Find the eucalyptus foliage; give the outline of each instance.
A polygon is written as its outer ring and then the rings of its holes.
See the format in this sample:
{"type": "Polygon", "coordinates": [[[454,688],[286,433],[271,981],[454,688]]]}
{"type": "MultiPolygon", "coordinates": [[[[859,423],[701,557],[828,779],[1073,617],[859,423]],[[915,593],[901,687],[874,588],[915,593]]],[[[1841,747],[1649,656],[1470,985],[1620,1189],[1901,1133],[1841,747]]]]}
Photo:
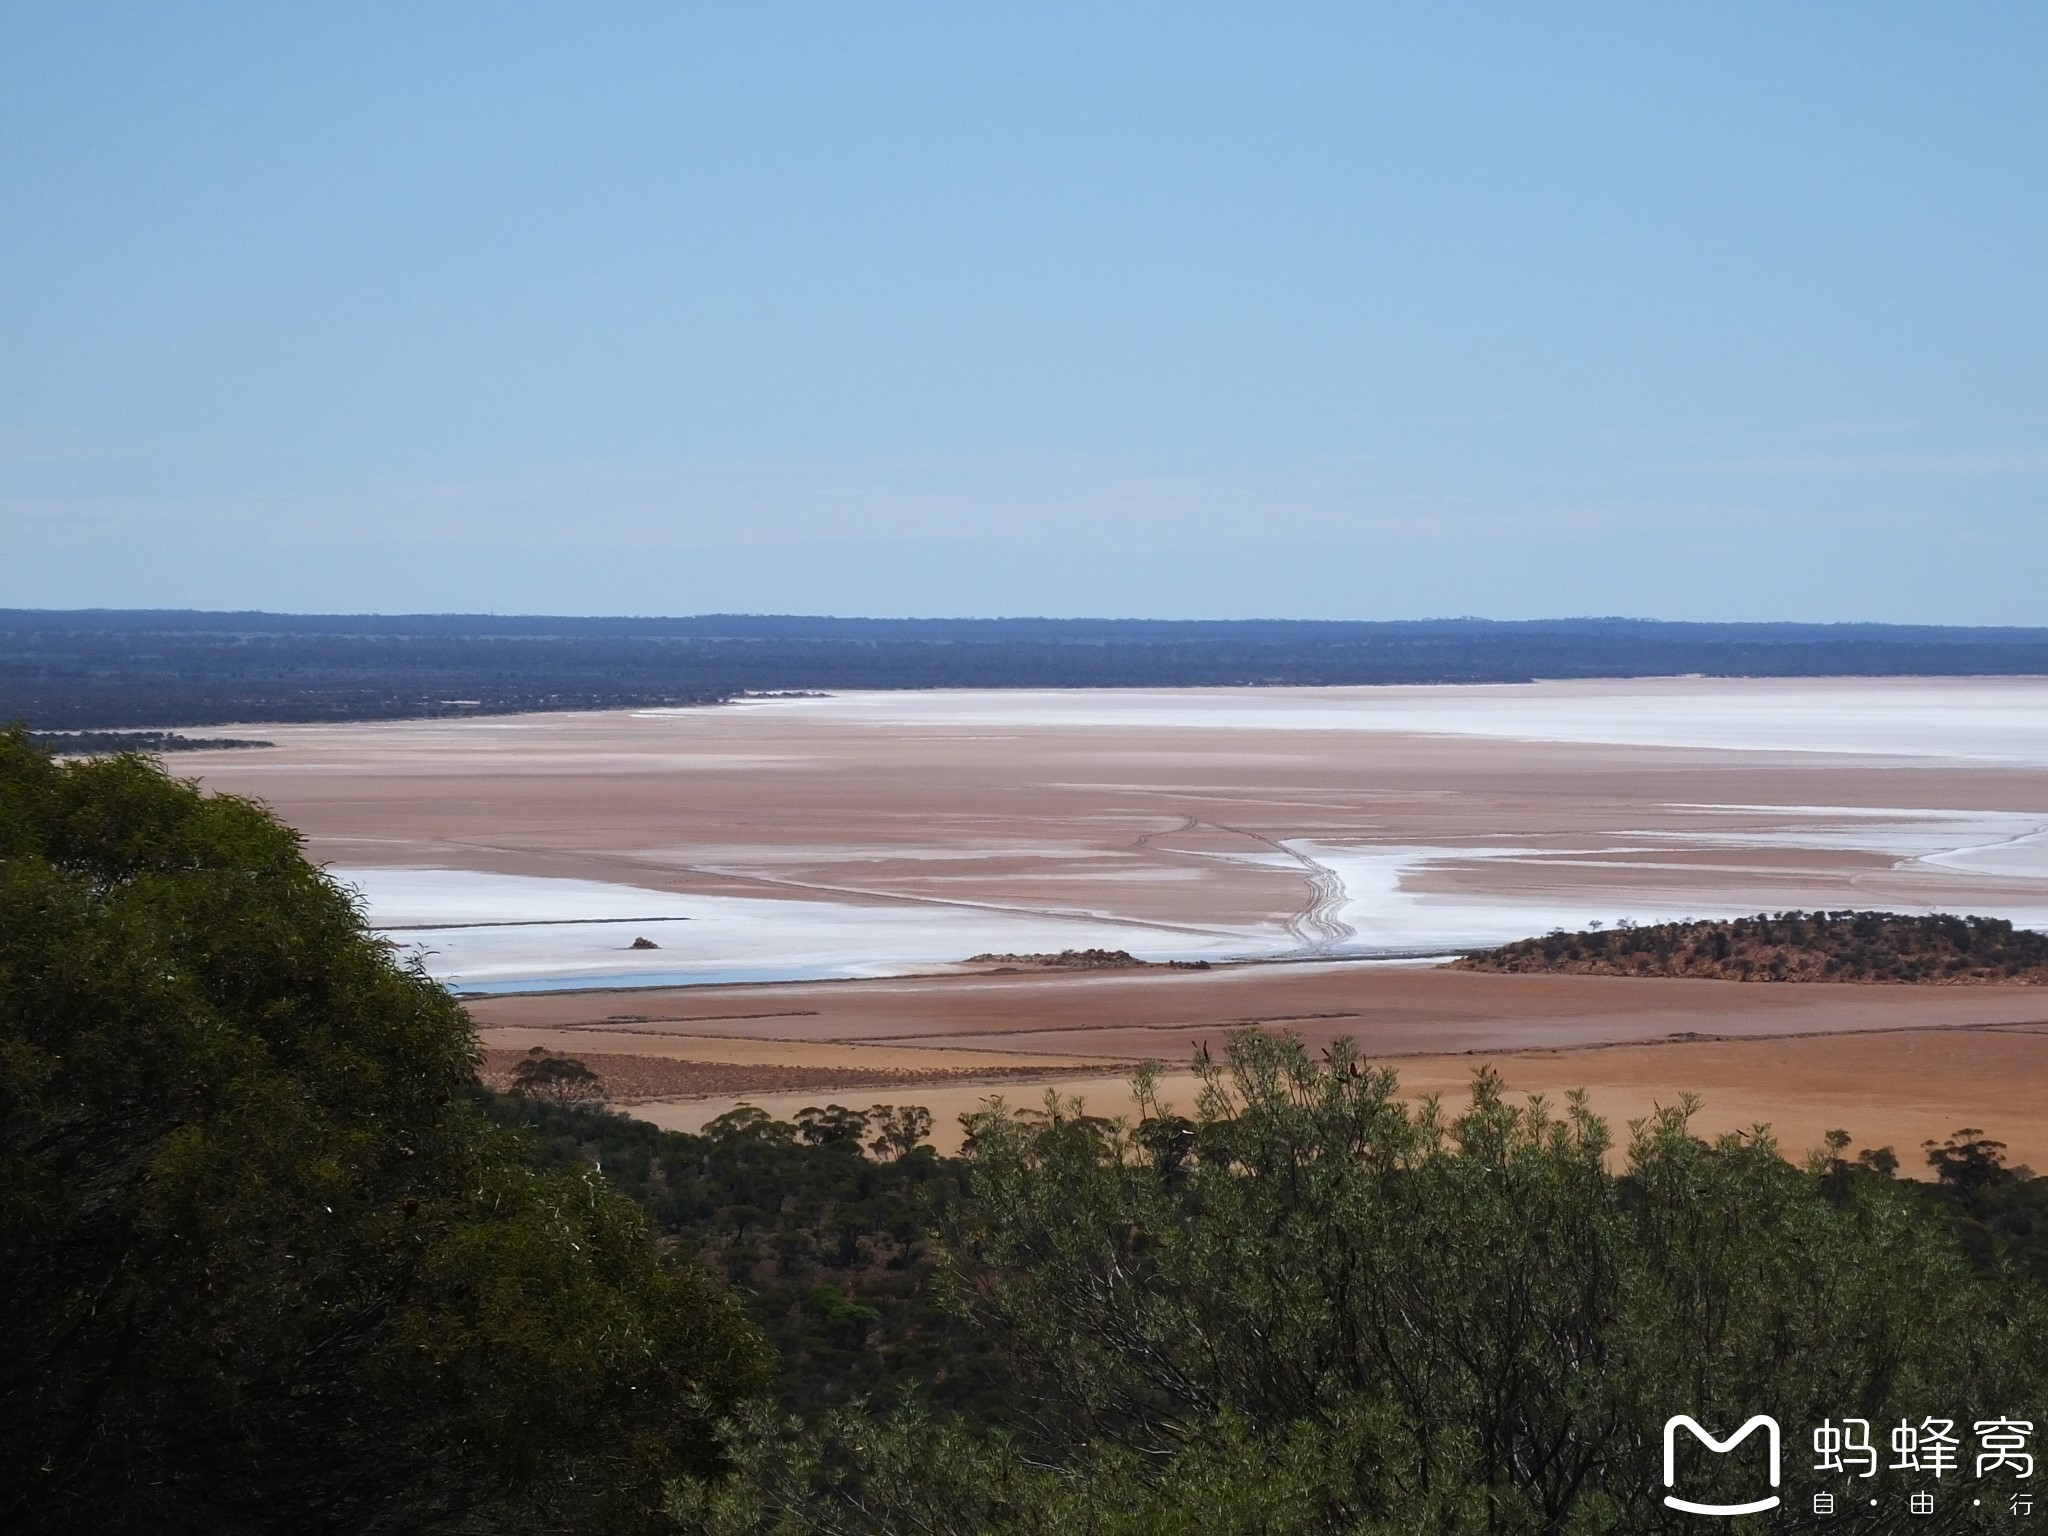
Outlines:
{"type": "Polygon", "coordinates": [[[11,1532],[630,1531],[655,1527],[662,1486],[717,1465],[707,1413],[753,1387],[765,1371],[758,1340],[723,1293],[661,1256],[642,1213],[591,1171],[535,1172],[522,1137],[491,1127],[476,1105],[474,1033],[450,997],[366,930],[349,895],[304,861],[295,835],[252,802],[201,794],[136,756],[60,765],[16,734],[0,734],[0,1406],[0,1528],[11,1532]]]}
{"type": "MultiPolygon", "coordinates": [[[[1783,1509],[1746,1525],[1782,1532],[1827,1527],[1810,1509],[1817,1482],[1802,1436],[1826,1418],[2041,1417],[2043,1297],[2031,1280],[2010,1270],[1973,1268],[1939,1223],[1877,1175],[1819,1161],[1793,1166],[1764,1131],[1707,1142],[1689,1134],[1687,1102],[1634,1126],[1624,1153],[1582,1101],[1513,1104],[1485,1071],[1458,1112],[1398,1099],[1396,1077],[1340,1047],[1315,1060],[1296,1041],[1245,1032],[1211,1063],[1192,1119],[1164,1110],[1153,1074],[1140,1075],[1136,1120],[1103,1120],[1058,1097],[1028,1117],[995,1108],[970,1122],[971,1191],[948,1238],[957,1304],[1012,1352],[1026,1388],[1002,1429],[927,1420],[916,1409],[848,1416],[809,1433],[757,1420],[740,1433],[739,1477],[680,1499],[677,1511],[717,1532],[1052,1531],[1651,1533],[1697,1530],[1698,1519],[1663,1506],[1661,1428],[1677,1412],[1726,1431],[1763,1412],[1787,1428],[1783,1509]]],[[[1690,1459],[1689,1497],[1754,1498],[1756,1458],[1690,1459]]],[[[1897,1497],[1856,1529],[1962,1530],[1993,1515],[1952,1497],[1935,1517],[1909,1517],[1897,1497]]]]}

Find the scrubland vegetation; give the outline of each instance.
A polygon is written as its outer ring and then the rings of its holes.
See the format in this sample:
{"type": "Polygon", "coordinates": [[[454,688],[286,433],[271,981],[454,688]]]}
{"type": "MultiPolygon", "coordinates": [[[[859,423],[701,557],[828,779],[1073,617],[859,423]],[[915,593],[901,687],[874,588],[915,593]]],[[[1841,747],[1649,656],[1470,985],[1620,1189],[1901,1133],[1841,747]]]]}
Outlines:
{"type": "Polygon", "coordinates": [[[1792,911],[1732,920],[1670,923],[1571,933],[1560,931],[1467,956],[1453,963],[1455,968],[1484,971],[1683,977],[1761,981],[1984,984],[2048,982],[2048,935],[2016,928],[2009,921],[1978,916],[1908,915],[1869,911],[1792,911]]]}
{"type": "MultiPolygon", "coordinates": [[[[1901,1154],[1836,1136],[1808,1157],[1759,1133],[1707,1143],[1689,1134],[1684,1104],[1628,1131],[1618,1172],[1609,1130],[1580,1104],[1514,1104],[1483,1074],[1462,1106],[1404,1103],[1393,1075],[1339,1048],[1316,1060],[1285,1036],[1236,1035],[1186,1118],[1148,1096],[1115,1121],[1063,1100],[976,1116],[962,1157],[936,1157],[914,1108],[821,1106],[785,1124],[744,1108],[687,1137],[577,1106],[573,1071],[529,1072],[524,1097],[478,1087],[474,1035],[447,994],[395,961],[280,825],[250,803],[198,794],[138,757],[56,764],[18,733],[0,740],[0,1313],[0,1529],[28,1532],[776,1532],[1653,1533],[1695,1528],[1660,1503],[1660,1426],[1677,1411],[1726,1428],[1765,1411],[1789,1427],[1783,1530],[1818,1529],[1799,1432],[1824,1418],[2033,1417],[2048,1385],[2048,1198],[1977,1130],[1927,1150],[1931,1182],[1896,1179],[1901,1154]]],[[[1977,1530],[1998,1522],[1959,1497],[1930,1517],[1874,1512],[1858,1530],[1977,1530]]],[[[1697,1468],[1697,1496],[1751,1491],[1734,1457],[1697,1468]]]]}

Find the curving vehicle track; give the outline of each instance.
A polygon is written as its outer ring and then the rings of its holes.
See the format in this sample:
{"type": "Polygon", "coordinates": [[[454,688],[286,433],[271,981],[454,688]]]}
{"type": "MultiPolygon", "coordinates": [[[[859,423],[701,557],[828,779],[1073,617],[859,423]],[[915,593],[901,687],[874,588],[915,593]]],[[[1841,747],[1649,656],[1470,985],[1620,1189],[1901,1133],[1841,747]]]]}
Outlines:
{"type": "Polygon", "coordinates": [[[1286,926],[1299,942],[1298,957],[1324,955],[1357,938],[1357,930],[1339,917],[1348,895],[1338,872],[1284,841],[1238,827],[1184,815],[1180,825],[1165,832],[1143,834],[1131,845],[1137,849],[1151,848],[1154,838],[1208,827],[1248,840],[1287,858],[1301,868],[1308,884],[1308,899],[1301,909],[1286,918],[1286,926]]]}

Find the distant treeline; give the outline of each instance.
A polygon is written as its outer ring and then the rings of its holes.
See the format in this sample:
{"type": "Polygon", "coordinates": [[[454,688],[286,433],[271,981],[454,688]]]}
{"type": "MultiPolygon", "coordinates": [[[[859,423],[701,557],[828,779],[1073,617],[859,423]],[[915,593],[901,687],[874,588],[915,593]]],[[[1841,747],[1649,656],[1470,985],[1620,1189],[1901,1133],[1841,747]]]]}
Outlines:
{"type": "Polygon", "coordinates": [[[92,755],[130,752],[155,753],[182,751],[273,747],[269,741],[228,737],[189,737],[176,732],[148,730],[73,730],[31,734],[31,740],[37,745],[63,755],[92,755]]]}
{"type": "Polygon", "coordinates": [[[1780,981],[1982,984],[1991,983],[2048,983],[2048,935],[2022,929],[2005,920],[1977,916],[1911,915],[1863,911],[1787,912],[1726,921],[1685,922],[1570,933],[1560,931],[1478,953],[1454,962],[1456,969],[1780,981]]]}
{"type": "Polygon", "coordinates": [[[0,719],[22,719],[37,730],[127,728],[246,721],[335,720],[708,703],[746,693],[785,690],[1467,683],[1664,675],[1780,676],[2010,675],[2048,673],[2048,630],[1849,625],[1659,623],[1620,619],[1496,622],[1472,619],[1405,622],[1056,620],[883,620],[734,615],[666,619],[456,615],[358,616],[96,610],[0,610],[0,719]]]}

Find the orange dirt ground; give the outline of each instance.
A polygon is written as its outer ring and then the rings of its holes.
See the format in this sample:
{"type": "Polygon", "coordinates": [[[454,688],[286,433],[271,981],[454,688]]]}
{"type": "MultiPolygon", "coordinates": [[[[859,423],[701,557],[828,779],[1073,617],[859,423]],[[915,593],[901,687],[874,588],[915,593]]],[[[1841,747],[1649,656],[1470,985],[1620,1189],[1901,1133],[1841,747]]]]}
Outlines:
{"type": "MultiPolygon", "coordinates": [[[[1436,1094],[1452,1109],[1463,1101],[1478,1067],[1491,1065],[1515,1094],[1540,1093],[1560,1108],[1569,1091],[1583,1087],[1623,1147],[1629,1123],[1692,1091],[1703,1101],[1692,1125],[1704,1135],[1770,1125],[1784,1152],[1796,1158],[1820,1146],[1827,1129],[1848,1129],[1859,1148],[1891,1144],[1908,1174],[1923,1173],[1921,1145],[1965,1126],[1980,1127],[2009,1145],[2009,1159],[2048,1172],[2048,1122],[2039,1085],[2048,1079],[2048,1035],[2030,1030],[1952,1029],[1770,1040],[1720,1041],[1393,1059],[1406,1095],[1436,1094]]],[[[1124,1074],[1104,1074],[1028,1084],[987,1079],[850,1092],[833,1099],[862,1107],[873,1098],[924,1104],[935,1112],[935,1143],[948,1152],[959,1146],[958,1116],[999,1096],[1011,1106],[1035,1107],[1047,1088],[1082,1097],[1094,1114],[1128,1114],[1132,1111],[1124,1074]]],[[[670,1129],[694,1130],[742,1098],[784,1119],[828,1096],[814,1092],[751,1092],[739,1096],[642,1104],[632,1113],[670,1129]]],[[[1166,1101],[1187,1110],[1196,1084],[1190,1074],[1174,1073],[1164,1081],[1166,1101]]]]}
{"type": "MultiPolygon", "coordinates": [[[[614,1106],[680,1098],[717,1098],[736,1103],[742,1095],[797,1093],[811,1095],[849,1094],[868,1089],[922,1087],[940,1088],[970,1082],[976,1085],[1013,1080],[1039,1085],[1049,1078],[1043,1067],[897,1068],[827,1067],[781,1063],[741,1063],[693,1060],[672,1057],[573,1050],[560,1052],[581,1062],[601,1079],[603,1099],[614,1106]]],[[[512,1087],[517,1067],[528,1058],[529,1051],[488,1048],[479,1074],[484,1084],[504,1092],[512,1087]]]]}
{"type": "Polygon", "coordinates": [[[1338,963],[1225,966],[1205,972],[1036,973],[511,996],[470,1000],[469,1011],[495,1040],[540,1031],[590,1039],[593,1047],[691,1056],[713,1040],[727,1050],[770,1044],[820,1062],[851,1052],[866,1060],[922,1060],[936,1054],[965,1063],[1066,1065],[1186,1059],[1203,1044],[1218,1048],[1227,1030],[1252,1024],[1290,1029],[1319,1046],[1340,1035],[1383,1057],[1665,1041],[1675,1035],[1758,1037],[1969,1025],[2048,1025],[2048,988],[1785,984],[1461,972],[1416,964],[1338,963]]]}
{"type": "MultiPolygon", "coordinates": [[[[469,1004],[488,1045],[511,1054],[539,1045],[569,1054],[619,1053],[736,1065],[764,1073],[740,1085],[683,1089],[672,1102],[640,1103],[634,1113],[674,1129],[694,1129],[743,1098],[781,1116],[825,1099],[907,1098],[934,1108],[942,1147],[958,1146],[957,1116],[999,1093],[1010,1104],[1035,1104],[1047,1087],[1084,1096],[1099,1113],[1123,1112],[1129,1064],[1150,1057],[1174,1067],[1248,1023],[1294,1031],[1318,1048],[1343,1035],[1400,1071],[1406,1089],[1460,1100],[1475,1068],[1490,1062],[1516,1091],[1552,1097],[1583,1086],[1616,1129],[1689,1091],[1702,1095],[1701,1130],[1737,1130],[1768,1122],[1791,1152],[1817,1146],[1825,1129],[1848,1128],[1862,1145],[1893,1144],[1913,1167],[1920,1143],[1974,1124],[2009,1142],[2014,1158],[2048,1170],[2048,988],[1918,988],[1474,974],[1408,965],[1253,965],[1200,973],[986,976],[496,998],[469,1004]],[[830,1071],[847,1077],[782,1087],[767,1069],[830,1071]]],[[[1192,1079],[1177,1073],[1168,1083],[1184,1102],[1192,1079]]]]}

